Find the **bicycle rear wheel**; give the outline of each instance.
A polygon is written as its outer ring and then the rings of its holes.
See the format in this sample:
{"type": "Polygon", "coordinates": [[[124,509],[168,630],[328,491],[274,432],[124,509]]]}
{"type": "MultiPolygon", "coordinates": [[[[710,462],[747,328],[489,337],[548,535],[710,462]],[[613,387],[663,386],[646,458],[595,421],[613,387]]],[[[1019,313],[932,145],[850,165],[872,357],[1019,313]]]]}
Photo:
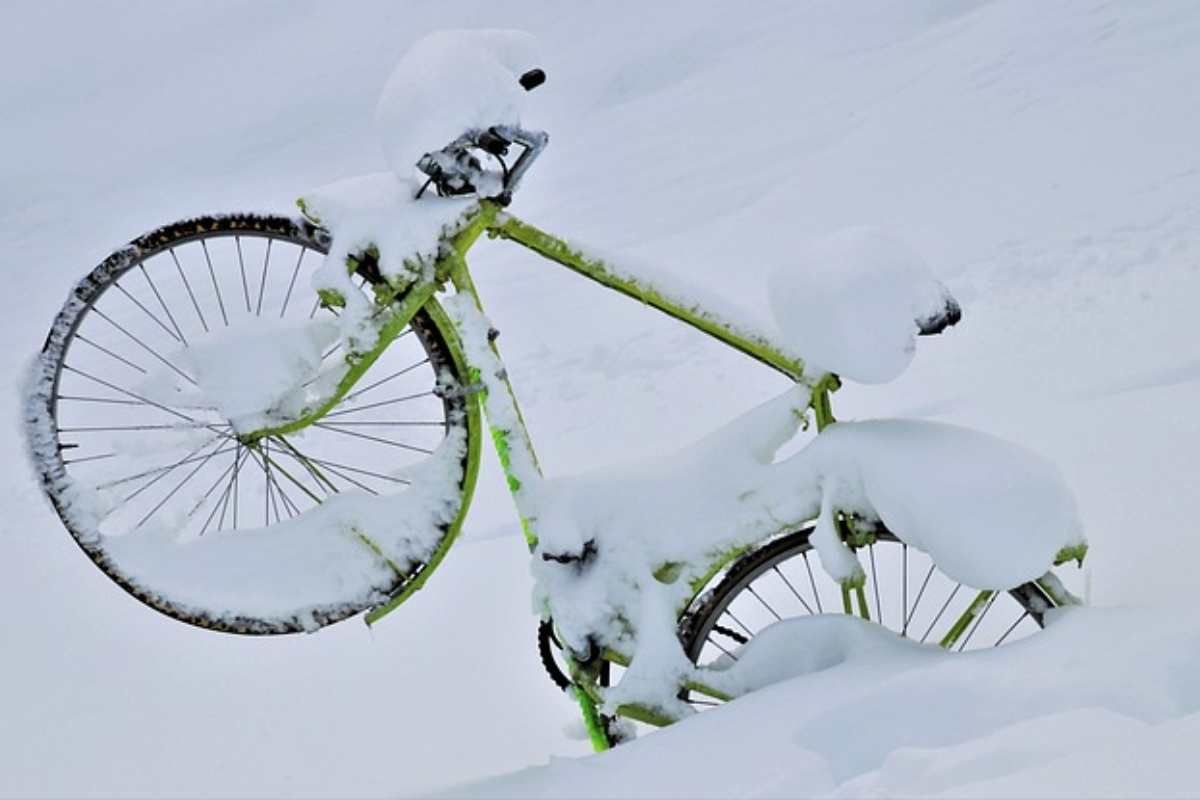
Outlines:
{"type": "MultiPolygon", "coordinates": [[[[1033,633],[1043,627],[1045,614],[1056,603],[1036,582],[1025,583],[1007,592],[982,593],[949,579],[926,555],[907,546],[889,532],[881,531],[874,542],[857,550],[867,576],[862,592],[845,593],[814,561],[810,526],[779,537],[743,556],[713,582],[681,619],[677,629],[686,654],[699,666],[737,659],[737,651],[770,625],[793,618],[830,613],[853,613],[894,631],[899,636],[957,651],[997,646],[1033,633]]],[[[719,703],[690,692],[687,700],[699,710],[719,703]]]]}
{"type": "MultiPolygon", "coordinates": [[[[424,308],[339,404],[320,421],[299,433],[247,442],[237,426],[243,402],[295,407],[336,380],[345,363],[332,310],[321,308],[308,280],[329,248],[329,232],[300,220],[250,214],[208,217],[176,223],[143,235],[109,257],[75,287],[51,329],[34,370],[27,413],[30,446],[44,489],[69,532],[93,562],[126,591],[162,613],[197,626],[244,634],[292,633],[328,625],[384,601],[420,574],[451,532],[452,509],[436,509],[437,526],[405,558],[373,552],[363,530],[311,532],[315,511],[334,498],[401,496],[448,439],[465,440],[465,400],[444,387],[461,383],[462,365],[455,360],[441,316],[424,308]],[[303,376],[287,393],[264,400],[263,386],[279,371],[303,376]],[[325,584],[305,587],[306,569],[319,574],[325,584]],[[260,561],[238,565],[228,559],[240,553],[260,561]]],[[[466,447],[461,447],[454,490],[460,500],[467,470],[466,447]]],[[[364,274],[359,290],[371,290],[364,274]]]]}

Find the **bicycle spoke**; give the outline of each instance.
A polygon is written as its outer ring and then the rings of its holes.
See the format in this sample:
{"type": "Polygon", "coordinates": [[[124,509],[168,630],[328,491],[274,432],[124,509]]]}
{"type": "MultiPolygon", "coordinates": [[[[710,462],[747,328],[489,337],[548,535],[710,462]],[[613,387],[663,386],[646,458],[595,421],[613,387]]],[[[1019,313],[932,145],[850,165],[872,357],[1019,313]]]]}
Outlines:
{"type": "Polygon", "coordinates": [[[368,440],[387,445],[427,455],[432,455],[433,451],[431,450],[410,445],[379,437],[338,428],[325,423],[314,423],[312,426],[347,436],[368,440]]]}
{"type": "MultiPolygon", "coordinates": [[[[236,530],[238,526],[239,498],[239,482],[240,466],[234,469],[233,480],[232,520],[232,528],[236,530]]],[[[245,448],[248,455],[249,453],[249,448],[245,448]]],[[[238,447],[243,447],[240,442],[238,447]]]]}
{"type": "Polygon", "coordinates": [[[92,311],[128,337],[149,353],[156,359],[175,372],[193,385],[197,385],[196,381],[155,350],[129,331],[109,317],[97,307],[93,306],[92,311]]]}
{"type": "Polygon", "coordinates": [[[215,443],[219,448],[220,444],[220,437],[214,436],[209,439],[188,453],[181,459],[171,464],[148,482],[137,489],[131,494],[122,499],[115,508],[120,507],[145,491],[179,467],[186,463],[191,463],[195,461],[194,456],[215,443]]]}
{"type": "Polygon", "coordinates": [[[909,625],[915,615],[916,610],[925,592],[935,568],[935,564],[931,563],[920,589],[911,609],[907,613],[902,626],[902,635],[906,636],[909,625]]]}
{"type": "MultiPolygon", "coordinates": [[[[317,463],[323,464],[327,470],[344,481],[373,495],[378,495],[379,492],[347,475],[344,474],[337,469],[324,462],[313,460],[317,463]]],[[[403,483],[410,483],[406,481],[403,483]]]]}
{"type": "Polygon", "coordinates": [[[431,390],[373,403],[340,411],[336,411],[325,415],[325,419],[338,416],[344,416],[350,414],[394,404],[409,401],[423,397],[429,396],[433,396],[434,392],[431,390]]]}
{"type": "Polygon", "coordinates": [[[343,398],[342,402],[346,402],[390,381],[395,378],[404,375],[421,366],[430,362],[430,359],[427,357],[408,367],[402,369],[386,377],[376,381],[363,388],[348,395],[343,398]]]}
{"type": "Polygon", "coordinates": [[[167,306],[157,287],[149,275],[144,266],[144,262],[139,262],[139,268],[141,273],[145,279],[176,332],[178,341],[182,342],[185,347],[189,346],[187,340],[173,315],[167,306]]]}
{"type": "Polygon", "coordinates": [[[261,276],[259,291],[255,312],[255,316],[261,316],[261,312],[265,288],[266,279],[272,244],[273,240],[268,238],[261,276]]]}
{"type": "Polygon", "coordinates": [[[235,236],[235,243],[238,259],[246,310],[247,314],[251,312],[251,306],[243,254],[241,246],[241,236],[235,236]]]}
{"type": "Polygon", "coordinates": [[[60,428],[59,433],[100,432],[119,432],[161,430],[191,430],[211,427],[212,423],[195,422],[191,423],[132,425],[92,426],[67,427],[60,428]]]}
{"type": "Polygon", "coordinates": [[[796,590],[779,568],[778,565],[774,565],[772,568],[796,598],[810,615],[814,613],[812,609],[804,599],[796,590]]]}
{"type": "Polygon", "coordinates": [[[114,353],[102,344],[98,344],[81,333],[76,333],[76,337],[79,341],[90,345],[105,354],[113,357],[128,367],[132,367],[144,375],[147,374],[144,367],[140,367],[128,359],[124,356],[114,353]]]}
{"type": "Polygon", "coordinates": [[[287,440],[281,437],[271,437],[278,445],[282,445],[286,449],[280,451],[298,461],[314,479],[321,490],[328,496],[331,490],[336,493],[337,488],[326,476],[314,467],[310,459],[305,456],[287,440]]]}
{"type": "MultiPolygon", "coordinates": [[[[277,462],[270,458],[269,447],[270,439],[263,440],[263,449],[262,456],[267,466],[272,467],[269,471],[270,477],[274,482],[276,489],[283,495],[282,488],[276,476],[282,475],[298,488],[316,504],[320,504],[321,499],[292,475],[277,462]]],[[[285,506],[290,500],[285,495],[285,506]]],[[[293,508],[299,508],[292,503],[293,508]]],[[[277,447],[275,452],[286,452],[279,451],[277,447]]]]}
{"type": "Polygon", "coordinates": [[[328,423],[330,425],[340,427],[362,427],[366,426],[385,427],[395,426],[400,427],[445,427],[445,421],[350,421],[340,422],[328,423]]]}
{"type": "Polygon", "coordinates": [[[170,336],[182,344],[182,340],[164,323],[144,305],[125,289],[119,281],[114,281],[113,286],[124,295],[156,323],[170,336]]]}
{"type": "Polygon", "coordinates": [[[919,641],[924,643],[949,606],[951,602],[963,585],[959,583],[954,588],[925,633],[919,641]]]}
{"type": "Polygon", "coordinates": [[[747,585],[747,590],[774,616],[777,621],[781,621],[782,619],[778,613],[768,604],[766,602],[754,589],[752,585],[747,585]]]}
{"type": "Polygon", "coordinates": [[[802,555],[805,566],[816,601],[818,610],[818,613],[823,613],[823,610],[820,597],[808,557],[807,552],[803,552],[802,555]]]}
{"type": "Polygon", "coordinates": [[[283,318],[292,295],[293,290],[304,256],[308,249],[302,247],[289,283],[279,316],[283,318]]]}
{"type": "MultiPolygon", "coordinates": [[[[223,530],[226,517],[229,510],[231,497],[237,490],[237,480],[241,465],[245,457],[243,450],[244,446],[239,442],[235,449],[233,473],[226,487],[221,503],[221,511],[217,526],[218,531],[223,530]]],[[[205,534],[209,522],[206,521],[205,527],[201,530],[200,535],[205,534]]]]}
{"type": "MultiPolygon", "coordinates": [[[[190,422],[198,422],[198,420],[181,412],[115,385],[76,368],[63,364],[62,369],[79,375],[120,393],[133,398],[155,408],[166,412],[172,415],[190,422]]],[[[208,429],[216,431],[215,423],[208,429]]]]}
{"type": "Polygon", "coordinates": [[[101,454],[73,459],[64,459],[62,464],[67,465],[80,463],[97,460],[101,460],[115,457],[118,453],[111,452],[109,453],[101,454]]]}
{"type": "Polygon", "coordinates": [[[717,647],[721,652],[730,657],[733,661],[738,661],[737,657],[731,652],[715,640],[714,640],[710,634],[705,640],[717,647]]]}
{"type": "Polygon", "coordinates": [[[907,557],[908,547],[907,543],[902,543],[902,577],[901,581],[902,589],[902,602],[901,609],[902,627],[901,636],[906,637],[908,610],[907,596],[908,584],[907,557]]]}
{"type": "Polygon", "coordinates": [[[156,505],[134,526],[134,530],[137,530],[148,520],[195,476],[208,462],[215,454],[214,452],[202,461],[190,472],[156,505]]]}
{"type": "MultiPolygon", "coordinates": [[[[264,471],[266,488],[265,497],[264,526],[265,527],[270,525],[271,501],[272,481],[271,483],[269,451],[270,442],[267,439],[263,444],[264,457],[261,465],[264,471]]],[[[276,507],[276,518],[278,521],[278,511],[276,507]]]]}
{"type": "MultiPolygon", "coordinates": [[[[185,515],[185,519],[190,519],[198,511],[217,488],[232,471],[234,465],[231,463],[218,477],[194,505],[190,511],[185,515]]],[[[219,505],[219,499],[218,503],[214,505],[210,518],[216,511],[219,505]]],[[[218,455],[221,451],[211,454],[214,456],[218,455]]]]}
{"type": "MultiPolygon", "coordinates": [[[[333,472],[334,468],[347,470],[350,473],[357,473],[360,475],[369,475],[385,481],[390,481],[393,483],[403,483],[404,486],[408,486],[412,481],[398,477],[381,473],[374,473],[369,469],[363,469],[359,467],[350,467],[346,464],[338,464],[337,462],[327,461],[323,458],[315,458],[308,456],[311,462],[315,464],[319,464],[333,472]]],[[[342,476],[335,471],[335,475],[342,476]]]]}
{"type": "Polygon", "coordinates": [[[202,239],[200,242],[202,247],[214,290],[218,303],[219,308],[225,327],[228,327],[229,322],[225,307],[207,246],[206,242],[202,239]]]}
{"type": "Polygon", "coordinates": [[[102,404],[130,406],[146,406],[147,404],[141,401],[73,395],[59,395],[56,400],[102,404]]]}
{"type": "Polygon", "coordinates": [[[174,248],[170,248],[169,251],[171,257],[174,262],[177,272],[191,300],[193,307],[196,312],[198,317],[205,332],[209,332],[209,328],[195,296],[189,282],[186,277],[176,255],[174,248]]]}
{"type": "MultiPolygon", "coordinates": [[[[202,458],[196,455],[195,457],[170,465],[155,468],[147,470],[122,478],[109,481],[95,486],[96,490],[110,488],[161,472],[187,463],[191,463],[202,458]]],[[[228,447],[222,450],[218,450],[214,455],[218,455],[232,451],[236,447],[228,447]]]]}
{"type": "Polygon", "coordinates": [[[999,593],[993,592],[982,612],[979,615],[958,648],[960,652],[963,650],[981,624],[984,617],[992,607],[999,593]]]}
{"type": "Polygon", "coordinates": [[[1025,610],[1016,620],[1004,633],[1000,638],[996,640],[994,646],[998,646],[1004,642],[1008,637],[1024,620],[1030,616],[1029,611],[1025,610]]]}

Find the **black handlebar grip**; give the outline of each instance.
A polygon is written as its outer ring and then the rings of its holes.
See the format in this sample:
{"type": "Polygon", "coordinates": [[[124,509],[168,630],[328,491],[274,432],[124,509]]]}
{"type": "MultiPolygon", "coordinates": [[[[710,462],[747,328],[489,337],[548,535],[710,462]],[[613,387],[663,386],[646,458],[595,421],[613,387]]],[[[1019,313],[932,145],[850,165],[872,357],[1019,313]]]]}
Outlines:
{"type": "Polygon", "coordinates": [[[531,91],[544,83],[546,79],[546,74],[541,68],[535,68],[526,72],[520,76],[519,81],[520,85],[527,91],[531,91]]]}

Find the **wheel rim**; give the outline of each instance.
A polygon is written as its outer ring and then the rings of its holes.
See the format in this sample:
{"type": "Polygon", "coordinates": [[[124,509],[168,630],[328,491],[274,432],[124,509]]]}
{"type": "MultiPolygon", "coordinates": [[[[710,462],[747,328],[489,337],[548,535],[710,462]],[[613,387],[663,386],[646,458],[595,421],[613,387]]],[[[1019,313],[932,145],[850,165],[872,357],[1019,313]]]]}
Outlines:
{"type": "MultiPolygon", "coordinates": [[[[300,436],[269,437],[253,448],[237,440],[229,420],[215,408],[196,403],[196,394],[163,395],[165,385],[178,392],[197,385],[195,364],[187,361],[207,341],[252,328],[311,331],[310,321],[335,315],[317,305],[308,279],[328,249],[329,237],[323,230],[282,218],[243,215],[190,221],[154,231],[114,254],[77,286],[48,337],[40,366],[44,423],[31,433],[46,489],[71,533],[94,561],[129,592],[163,612],[197,625],[242,633],[291,633],[361,612],[369,603],[309,610],[308,619],[262,621],[183,608],[122,572],[104,553],[104,536],[119,536],[158,525],[186,537],[268,526],[302,513],[337,492],[394,493],[408,482],[402,470],[422,462],[446,436],[450,420],[461,412],[462,400],[436,391],[438,375],[455,369],[440,332],[422,312],[327,417],[300,436]],[[64,485],[83,485],[107,494],[114,506],[95,530],[86,530],[60,493],[64,485]]],[[[339,360],[338,346],[329,346],[316,362],[332,369],[339,360]]]]}

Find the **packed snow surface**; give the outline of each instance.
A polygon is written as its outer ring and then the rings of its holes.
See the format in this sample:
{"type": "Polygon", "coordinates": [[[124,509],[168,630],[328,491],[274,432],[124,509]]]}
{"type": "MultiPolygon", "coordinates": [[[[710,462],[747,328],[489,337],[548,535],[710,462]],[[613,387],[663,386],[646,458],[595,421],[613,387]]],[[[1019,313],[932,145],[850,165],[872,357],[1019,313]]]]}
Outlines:
{"type": "Polygon", "coordinates": [[[883,383],[898,377],[914,359],[919,323],[938,317],[954,302],[948,291],[910,247],[895,237],[877,229],[857,227],[840,230],[801,246],[771,273],[769,281],[770,305],[776,321],[792,348],[804,354],[812,372],[827,371],[865,383],[883,383]]]}
{"type": "Polygon", "coordinates": [[[527,92],[517,82],[521,75],[539,65],[535,36],[522,31],[498,30],[450,30],[433,32],[411,46],[389,76],[375,110],[376,127],[389,165],[397,176],[409,177],[421,155],[440,149],[470,130],[481,130],[498,125],[519,126],[527,92]]]}

